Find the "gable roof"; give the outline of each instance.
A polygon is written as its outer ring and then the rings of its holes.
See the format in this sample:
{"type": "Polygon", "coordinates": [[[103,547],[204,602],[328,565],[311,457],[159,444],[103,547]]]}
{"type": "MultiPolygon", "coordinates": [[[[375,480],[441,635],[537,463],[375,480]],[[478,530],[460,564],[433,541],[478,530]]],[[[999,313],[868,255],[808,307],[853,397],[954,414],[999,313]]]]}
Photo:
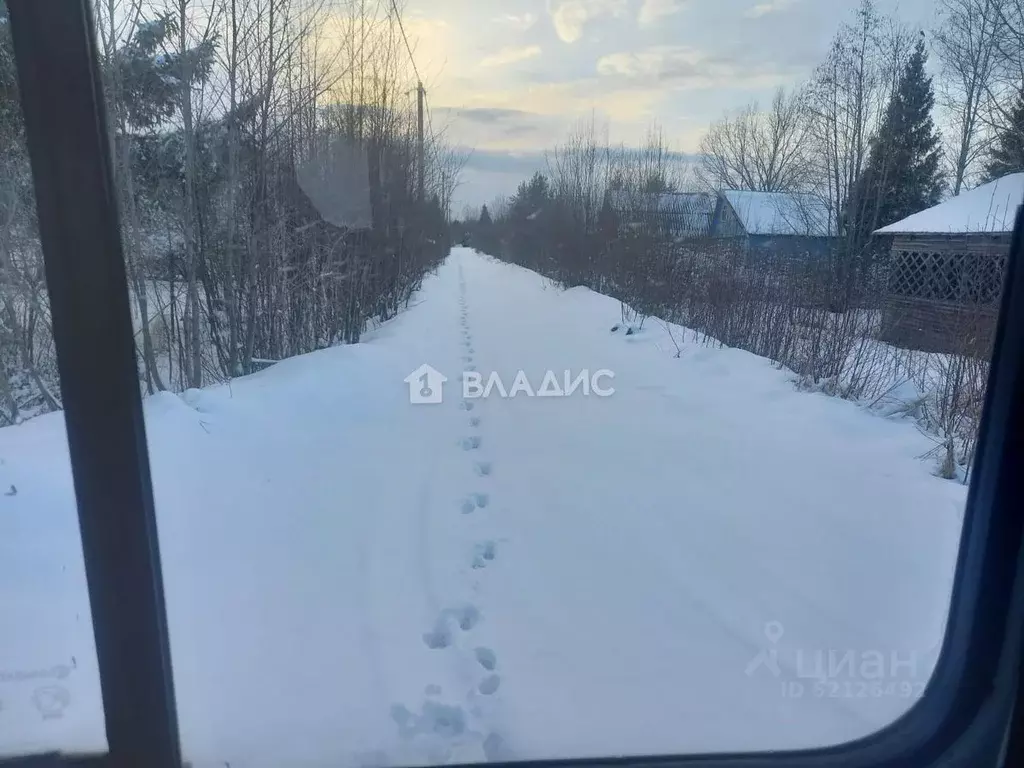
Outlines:
{"type": "Polygon", "coordinates": [[[825,203],[814,195],[799,193],[742,191],[737,190],[724,190],[721,195],[734,211],[747,235],[787,235],[824,237],[829,235],[829,211],[825,203]]]}
{"type": "Polygon", "coordinates": [[[627,190],[611,190],[609,194],[610,205],[617,210],[628,210],[632,209],[663,213],[690,214],[712,214],[715,206],[715,195],[697,192],[674,192],[652,193],[634,192],[627,190]]]}
{"type": "Polygon", "coordinates": [[[907,234],[1008,233],[1012,231],[1017,209],[1024,200],[1024,172],[1008,175],[963,193],[944,202],[877,230],[875,234],[907,234]]]}
{"type": "Polygon", "coordinates": [[[626,190],[614,190],[609,193],[609,204],[620,214],[624,213],[632,217],[642,218],[653,215],[662,216],[677,233],[692,235],[708,235],[716,204],[716,198],[713,194],[694,192],[637,193],[626,190]]]}

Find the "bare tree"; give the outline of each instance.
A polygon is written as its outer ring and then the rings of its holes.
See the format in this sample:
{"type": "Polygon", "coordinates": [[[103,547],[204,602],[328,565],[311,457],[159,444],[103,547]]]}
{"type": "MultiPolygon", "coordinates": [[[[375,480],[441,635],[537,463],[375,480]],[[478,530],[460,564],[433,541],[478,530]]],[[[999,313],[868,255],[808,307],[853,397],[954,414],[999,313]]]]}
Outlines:
{"type": "Polygon", "coordinates": [[[988,101],[990,125],[994,127],[1013,125],[1013,111],[1015,104],[1015,97],[1024,90],[1024,0],[1004,0],[997,7],[997,20],[996,47],[998,55],[988,101]]]}
{"type": "Polygon", "coordinates": [[[987,137],[984,131],[984,111],[1000,68],[1000,19],[1008,0],[940,0],[941,23],[933,36],[933,44],[942,64],[942,76],[939,89],[940,102],[948,116],[948,123],[953,130],[950,149],[950,163],[952,171],[952,193],[957,196],[987,147],[987,137]]]}
{"type": "MultiPolygon", "coordinates": [[[[913,46],[914,36],[894,19],[880,15],[873,0],[863,0],[852,21],[841,26],[823,63],[816,70],[807,90],[807,103],[810,114],[816,193],[826,204],[830,218],[828,231],[838,237],[835,255],[836,309],[842,309],[853,299],[858,286],[867,284],[874,265],[871,235],[878,225],[880,195],[870,193],[865,181],[865,172],[874,139],[913,46]]],[[[878,171],[868,182],[881,188],[890,182],[892,150],[887,136],[875,141],[874,148],[880,159],[878,171]]]]}
{"type": "Polygon", "coordinates": [[[723,188],[772,192],[802,190],[810,187],[813,170],[809,155],[809,134],[810,126],[802,92],[798,89],[788,93],[780,88],[776,93],[768,110],[761,110],[756,100],[734,115],[725,117],[712,125],[701,141],[699,175],[704,184],[713,189],[723,188]]]}
{"type": "MultiPolygon", "coordinates": [[[[431,195],[424,203],[414,192],[421,159],[416,149],[415,81],[401,32],[398,5],[374,0],[96,0],[97,26],[132,302],[140,346],[140,380],[148,391],[185,388],[248,373],[272,360],[358,339],[368,323],[388,319],[405,306],[424,276],[448,251],[447,212],[465,159],[432,130],[424,169],[431,195]],[[325,209],[323,192],[304,171],[319,160],[342,157],[359,160],[342,168],[357,216],[325,209]]],[[[0,105],[0,337],[0,422],[11,422],[60,406],[47,298],[16,90],[6,83],[0,105]]],[[[6,7],[0,2],[0,34],[6,27],[6,7]]]]}

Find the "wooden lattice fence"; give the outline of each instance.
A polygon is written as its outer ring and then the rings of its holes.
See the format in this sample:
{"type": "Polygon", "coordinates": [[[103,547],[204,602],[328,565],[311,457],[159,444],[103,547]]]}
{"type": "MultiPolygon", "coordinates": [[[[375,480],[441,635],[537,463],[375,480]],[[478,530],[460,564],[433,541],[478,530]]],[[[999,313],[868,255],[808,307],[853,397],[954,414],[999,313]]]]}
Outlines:
{"type": "Polygon", "coordinates": [[[882,326],[882,337],[895,345],[929,351],[987,355],[991,346],[1007,262],[1009,243],[1007,237],[987,235],[957,235],[901,238],[894,242],[890,263],[882,326]]]}

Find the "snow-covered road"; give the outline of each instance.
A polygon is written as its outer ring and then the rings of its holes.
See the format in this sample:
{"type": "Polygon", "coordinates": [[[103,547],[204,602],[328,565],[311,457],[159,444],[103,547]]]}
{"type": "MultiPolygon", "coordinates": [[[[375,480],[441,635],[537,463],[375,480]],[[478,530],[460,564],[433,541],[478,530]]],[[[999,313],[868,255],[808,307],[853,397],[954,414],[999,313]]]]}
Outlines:
{"type": "MultiPolygon", "coordinates": [[[[846,401],[795,391],[787,373],[748,353],[693,344],[651,319],[637,335],[609,332],[620,316],[618,302],[580,288],[563,292],[536,274],[457,248],[407,312],[354,346],[318,351],[224,386],[146,400],[184,752],[195,766],[365,765],[823,746],[863,736],[891,722],[921,695],[941,640],[961,525],[964,488],[936,478],[919,457],[932,446],[909,422],[881,419],[846,401]],[[535,388],[547,372],[614,371],[612,395],[462,399],[460,372],[472,369],[510,385],[520,369],[535,388]],[[448,376],[441,404],[411,406],[405,378],[424,363],[448,376]]],[[[103,745],[98,683],[62,420],[53,414],[0,432],[0,487],[18,491],[0,499],[0,752],[103,745]]]]}

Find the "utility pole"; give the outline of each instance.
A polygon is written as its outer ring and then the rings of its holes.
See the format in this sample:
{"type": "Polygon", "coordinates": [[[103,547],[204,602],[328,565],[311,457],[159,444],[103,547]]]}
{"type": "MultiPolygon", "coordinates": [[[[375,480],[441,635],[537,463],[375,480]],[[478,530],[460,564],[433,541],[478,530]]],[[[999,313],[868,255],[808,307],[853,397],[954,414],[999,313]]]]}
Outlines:
{"type": "Polygon", "coordinates": [[[424,182],[425,162],[424,139],[424,104],[425,92],[421,81],[419,81],[417,88],[418,116],[418,199],[422,203],[424,199],[424,182]]]}

